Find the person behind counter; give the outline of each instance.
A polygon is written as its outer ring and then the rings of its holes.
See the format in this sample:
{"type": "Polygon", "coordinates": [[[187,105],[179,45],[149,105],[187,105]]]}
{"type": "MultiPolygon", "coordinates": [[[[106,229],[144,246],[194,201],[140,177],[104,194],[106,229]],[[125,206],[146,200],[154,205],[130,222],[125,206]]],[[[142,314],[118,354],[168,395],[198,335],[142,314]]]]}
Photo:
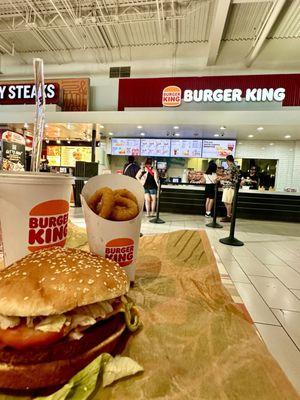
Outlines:
{"type": "Polygon", "coordinates": [[[211,218],[211,212],[213,205],[214,202],[215,186],[216,179],[217,165],[213,159],[209,163],[208,167],[204,175],[203,175],[205,183],[205,196],[206,200],[205,205],[205,217],[209,218],[210,216],[211,218]]]}
{"type": "Polygon", "coordinates": [[[123,171],[123,175],[130,176],[128,177],[136,178],[136,176],[138,172],[140,169],[139,165],[136,162],[134,156],[130,156],[128,157],[128,161],[124,166],[123,171]]]}
{"type": "Polygon", "coordinates": [[[140,181],[144,187],[145,197],[145,203],[146,213],[147,217],[155,216],[156,204],[157,193],[158,183],[158,179],[159,179],[157,170],[153,167],[153,163],[151,158],[146,158],[145,166],[140,169],[136,175],[136,179],[140,181]]]}
{"type": "Polygon", "coordinates": [[[257,172],[257,167],[254,165],[250,167],[249,176],[247,176],[247,178],[242,180],[241,184],[244,186],[247,185],[249,186],[249,189],[256,190],[258,190],[259,182],[259,178],[257,172]]]}
{"type": "Polygon", "coordinates": [[[222,218],[220,222],[230,222],[231,220],[232,205],[234,194],[235,185],[237,181],[239,172],[237,167],[234,163],[234,159],[232,155],[228,155],[226,158],[227,163],[228,167],[223,177],[220,178],[223,180],[223,191],[222,200],[225,205],[227,213],[226,217],[222,218]]]}

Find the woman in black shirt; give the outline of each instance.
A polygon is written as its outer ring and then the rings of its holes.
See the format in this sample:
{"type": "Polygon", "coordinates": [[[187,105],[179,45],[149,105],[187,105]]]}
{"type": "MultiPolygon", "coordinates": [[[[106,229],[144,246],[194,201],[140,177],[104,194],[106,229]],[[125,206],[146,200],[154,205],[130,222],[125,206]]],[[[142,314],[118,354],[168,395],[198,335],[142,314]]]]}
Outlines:
{"type": "Polygon", "coordinates": [[[142,183],[144,187],[145,197],[145,205],[147,217],[155,216],[156,203],[158,183],[158,174],[156,169],[152,165],[152,159],[147,157],[144,168],[141,168],[139,172],[137,173],[136,178],[142,183]]]}

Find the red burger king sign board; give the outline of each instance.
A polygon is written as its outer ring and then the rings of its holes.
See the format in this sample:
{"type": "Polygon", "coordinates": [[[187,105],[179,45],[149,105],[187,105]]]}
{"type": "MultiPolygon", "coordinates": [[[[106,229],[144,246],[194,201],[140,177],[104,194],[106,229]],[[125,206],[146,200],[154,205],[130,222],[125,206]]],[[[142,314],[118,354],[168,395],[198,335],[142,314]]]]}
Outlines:
{"type": "Polygon", "coordinates": [[[181,94],[182,92],[180,87],[176,86],[167,86],[167,87],[163,89],[162,100],[162,102],[163,106],[170,107],[176,107],[180,105],[181,103],[181,94]]]}
{"type": "Polygon", "coordinates": [[[69,210],[69,203],[64,200],[50,200],[39,204],[32,208],[29,214],[28,250],[33,252],[34,251],[44,249],[49,247],[58,246],[64,247],[67,235],[68,216],[69,210]]]}
{"type": "Polygon", "coordinates": [[[116,261],[119,265],[123,267],[131,264],[133,260],[134,252],[134,241],[129,238],[119,238],[117,239],[113,239],[106,243],[105,250],[105,257],[116,261]]]}

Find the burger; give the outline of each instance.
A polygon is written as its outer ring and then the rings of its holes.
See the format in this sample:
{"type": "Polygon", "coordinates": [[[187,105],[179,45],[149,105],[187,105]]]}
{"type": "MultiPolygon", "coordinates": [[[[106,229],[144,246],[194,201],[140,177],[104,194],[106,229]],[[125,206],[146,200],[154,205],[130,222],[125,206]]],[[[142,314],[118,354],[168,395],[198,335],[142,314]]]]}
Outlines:
{"type": "Polygon", "coordinates": [[[104,352],[115,353],[123,336],[128,332],[138,330],[139,322],[138,311],[126,295],[129,289],[129,281],[125,272],[115,262],[81,250],[56,247],[50,249],[37,251],[28,255],[6,269],[0,272],[0,388],[21,391],[32,391],[37,389],[61,386],[99,355],[104,352]]]}

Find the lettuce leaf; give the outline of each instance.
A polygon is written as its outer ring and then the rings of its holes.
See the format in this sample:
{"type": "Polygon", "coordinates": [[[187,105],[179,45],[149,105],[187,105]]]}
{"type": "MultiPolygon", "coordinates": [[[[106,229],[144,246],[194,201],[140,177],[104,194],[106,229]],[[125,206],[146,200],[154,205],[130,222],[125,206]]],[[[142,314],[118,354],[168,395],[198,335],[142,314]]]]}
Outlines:
{"type": "Polygon", "coordinates": [[[119,379],[133,375],[138,372],[143,371],[142,367],[130,358],[118,356],[114,358],[106,352],[94,360],[86,367],[73,377],[68,383],[55,393],[49,396],[35,398],[35,400],[87,400],[94,391],[96,387],[99,374],[102,372],[103,376],[103,387],[107,386],[119,379]]]}
{"type": "Polygon", "coordinates": [[[45,332],[60,332],[67,319],[64,315],[64,314],[60,315],[57,315],[49,316],[44,319],[38,324],[35,327],[35,329],[45,332]]]}
{"type": "Polygon", "coordinates": [[[143,372],[143,368],[135,361],[128,357],[117,356],[114,358],[112,358],[105,364],[103,374],[103,382],[102,386],[105,387],[122,378],[134,375],[139,372],[143,372]]]}

